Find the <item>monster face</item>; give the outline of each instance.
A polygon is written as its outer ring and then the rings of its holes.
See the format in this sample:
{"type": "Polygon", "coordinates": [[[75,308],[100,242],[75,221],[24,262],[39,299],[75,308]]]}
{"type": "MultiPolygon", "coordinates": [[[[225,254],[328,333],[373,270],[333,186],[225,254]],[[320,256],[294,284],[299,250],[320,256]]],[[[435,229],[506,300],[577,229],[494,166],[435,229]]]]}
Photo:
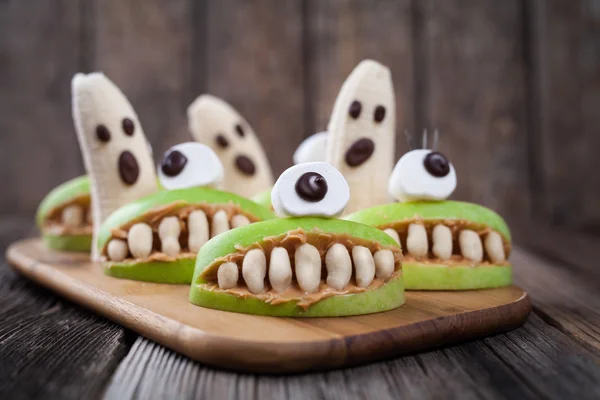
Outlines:
{"type": "Polygon", "coordinates": [[[443,200],[451,194],[457,184],[454,167],[441,153],[428,150],[413,150],[402,157],[395,167],[389,182],[390,195],[400,201],[408,201],[373,207],[348,215],[346,219],[371,225],[382,230],[403,246],[406,289],[445,290],[477,289],[510,285],[512,269],[507,259],[511,248],[511,239],[508,227],[500,216],[487,208],[471,203],[443,200]]]}
{"type": "Polygon", "coordinates": [[[73,116],[80,146],[90,181],[94,223],[94,237],[97,237],[100,225],[112,212],[121,206],[158,190],[153,162],[148,147],[148,143],[136,113],[124,95],[110,80],[100,73],[76,74],[72,80],[73,116]]]}
{"type": "Polygon", "coordinates": [[[173,147],[166,152],[158,171],[162,186],[170,190],[160,192],[124,206],[113,213],[102,225],[97,245],[103,261],[105,273],[117,277],[138,280],[167,283],[189,283],[193,272],[196,255],[200,249],[209,239],[232,229],[273,217],[271,212],[243,197],[210,188],[217,185],[223,174],[223,168],[218,158],[207,146],[197,143],[185,143],[173,147]]]}
{"type": "Polygon", "coordinates": [[[294,317],[341,316],[379,312],[399,307],[404,301],[401,265],[401,251],[396,242],[380,230],[364,225],[331,218],[341,213],[348,200],[349,191],[343,176],[329,164],[314,162],[295,166],[284,172],[275,185],[272,192],[273,205],[280,216],[296,216],[262,222],[232,230],[209,241],[199,252],[190,294],[190,301],[200,306],[244,313],[294,317]]]}
{"type": "Polygon", "coordinates": [[[389,69],[373,60],[364,60],[356,67],[344,83],[335,103],[328,127],[329,134],[326,161],[330,163],[342,173],[350,186],[351,198],[346,211],[351,212],[376,205],[386,203],[389,199],[386,192],[387,180],[392,170],[394,159],[395,137],[395,104],[393,86],[389,69]]]}
{"type": "Polygon", "coordinates": [[[188,107],[188,116],[189,128],[195,140],[208,146],[217,154],[224,166],[224,176],[222,184],[222,189],[250,198],[255,195],[270,188],[273,182],[271,169],[263,149],[253,130],[247,121],[227,103],[216,97],[209,95],[201,95],[188,107]]]}

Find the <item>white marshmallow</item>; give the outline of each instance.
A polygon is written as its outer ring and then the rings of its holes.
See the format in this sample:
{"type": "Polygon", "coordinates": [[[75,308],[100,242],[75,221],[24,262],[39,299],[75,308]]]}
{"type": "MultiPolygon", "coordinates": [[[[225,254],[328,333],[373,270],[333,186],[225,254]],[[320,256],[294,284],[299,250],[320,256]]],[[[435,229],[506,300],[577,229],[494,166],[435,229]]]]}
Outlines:
{"type": "Polygon", "coordinates": [[[308,162],[326,162],[326,151],[328,132],[324,131],[312,135],[305,139],[298,147],[294,153],[293,158],[294,164],[300,164],[308,162]]]}
{"type": "Polygon", "coordinates": [[[296,165],[289,168],[283,172],[275,184],[271,194],[271,201],[277,215],[281,217],[288,216],[316,216],[331,217],[340,216],[349,200],[350,193],[348,185],[341,173],[330,164],[322,162],[313,162],[296,165]],[[303,199],[296,191],[296,183],[303,174],[313,172],[320,174],[326,180],[327,186],[327,192],[324,198],[321,200],[313,202],[303,199]]]}
{"type": "Polygon", "coordinates": [[[168,190],[194,187],[205,186],[210,186],[215,187],[222,181],[224,173],[223,165],[213,150],[209,147],[200,143],[189,142],[176,145],[170,148],[165,154],[164,158],[167,158],[173,151],[177,151],[184,155],[188,160],[182,170],[175,176],[166,176],[160,164],[158,167],[158,176],[163,187],[168,190]]]}
{"type": "Polygon", "coordinates": [[[422,149],[416,149],[404,154],[397,163],[393,170],[388,183],[388,192],[396,201],[429,200],[443,200],[447,198],[452,194],[456,187],[457,182],[455,170],[452,164],[449,163],[450,171],[445,177],[437,177],[430,174],[425,167],[424,162],[427,155],[433,151],[422,149]]]}

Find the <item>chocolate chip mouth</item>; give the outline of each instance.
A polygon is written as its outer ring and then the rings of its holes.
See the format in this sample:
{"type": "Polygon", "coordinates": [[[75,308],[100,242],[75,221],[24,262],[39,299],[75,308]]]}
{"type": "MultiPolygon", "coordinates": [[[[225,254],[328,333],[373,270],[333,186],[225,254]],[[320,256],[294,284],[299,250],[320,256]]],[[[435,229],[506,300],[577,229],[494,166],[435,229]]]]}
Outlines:
{"type": "Polygon", "coordinates": [[[248,157],[244,155],[238,155],[235,159],[235,164],[238,170],[244,174],[245,175],[251,176],[255,174],[256,169],[255,165],[252,160],[248,157]]]}
{"type": "Polygon", "coordinates": [[[375,146],[374,142],[370,139],[366,138],[361,138],[352,144],[345,154],[345,160],[347,164],[352,167],[355,167],[360,165],[367,161],[370,158],[374,151],[375,146]]]}
{"type": "Polygon", "coordinates": [[[137,182],[140,172],[139,165],[135,156],[129,151],[123,151],[119,157],[118,164],[119,173],[122,181],[126,184],[131,186],[137,182]]]}

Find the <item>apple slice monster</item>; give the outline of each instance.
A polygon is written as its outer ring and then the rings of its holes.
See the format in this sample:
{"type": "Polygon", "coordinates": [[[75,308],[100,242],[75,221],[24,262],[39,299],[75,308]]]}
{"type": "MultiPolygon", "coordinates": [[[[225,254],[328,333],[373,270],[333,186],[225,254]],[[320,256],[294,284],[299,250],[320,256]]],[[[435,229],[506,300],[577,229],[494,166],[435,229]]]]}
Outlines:
{"type": "Polygon", "coordinates": [[[329,121],[326,160],[340,171],[348,181],[351,195],[346,212],[349,213],[369,207],[387,203],[389,199],[386,192],[387,178],[390,174],[394,165],[395,135],[395,99],[390,69],[372,60],[364,60],[353,70],[344,83],[338,95],[329,121]]]}
{"type": "Polygon", "coordinates": [[[190,301],[199,306],[242,313],[286,317],[331,317],[374,313],[397,308],[405,302],[401,266],[401,249],[395,241],[382,231],[369,226],[333,218],[342,212],[349,198],[348,186],[342,175],[331,165],[319,162],[296,165],[286,170],[277,181],[272,191],[272,200],[276,213],[284,218],[261,222],[229,231],[209,241],[199,252],[190,292],[190,301]]]}
{"type": "MultiPolygon", "coordinates": [[[[158,191],[155,169],[148,143],[136,113],[125,96],[114,83],[101,73],[78,74],[72,78],[72,99],[73,117],[84,162],[90,181],[91,202],[93,211],[93,230],[94,242],[97,240],[101,224],[115,209],[142,197],[158,191]]],[[[96,246],[92,246],[92,259],[97,260],[96,246]]]]}
{"type": "Polygon", "coordinates": [[[90,252],[93,231],[90,202],[89,180],[87,176],[82,176],[64,183],[55,188],[43,199],[38,208],[36,219],[37,225],[41,232],[45,244],[50,248],[63,251],[90,252]]]}
{"type": "Polygon", "coordinates": [[[273,183],[273,178],[270,165],[258,138],[249,123],[230,105],[221,99],[214,96],[205,94],[200,96],[187,109],[189,128],[195,140],[212,148],[219,157],[225,168],[224,178],[222,185],[223,189],[249,198],[270,188],[273,183]]]}
{"type": "Polygon", "coordinates": [[[507,258],[511,248],[511,238],[509,230],[503,219],[493,211],[477,204],[445,200],[456,187],[456,174],[453,166],[441,153],[429,150],[414,150],[407,153],[398,161],[389,181],[389,193],[400,202],[369,208],[347,216],[347,220],[369,224],[382,230],[401,243],[404,250],[404,261],[403,266],[406,289],[423,290],[461,290],[499,287],[511,284],[512,268],[507,258]]]}
{"type": "Polygon", "coordinates": [[[209,239],[231,229],[274,217],[270,211],[243,197],[212,188],[222,179],[223,168],[218,158],[210,148],[198,143],[184,143],[173,147],[166,152],[159,169],[159,179],[165,190],[138,200],[115,211],[102,225],[97,242],[98,250],[101,255],[105,273],[114,277],[164,283],[190,283],[193,274],[196,256],[200,249],[209,239]]]}

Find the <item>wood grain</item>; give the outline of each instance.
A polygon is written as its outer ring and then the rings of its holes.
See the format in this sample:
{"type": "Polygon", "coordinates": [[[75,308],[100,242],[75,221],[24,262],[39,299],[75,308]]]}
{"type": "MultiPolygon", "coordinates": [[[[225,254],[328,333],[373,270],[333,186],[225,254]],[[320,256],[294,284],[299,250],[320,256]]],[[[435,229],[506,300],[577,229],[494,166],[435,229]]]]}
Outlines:
{"type": "Polygon", "coordinates": [[[0,1],[0,85],[2,94],[0,98],[0,177],[4,190],[0,200],[0,212],[13,213],[15,209],[32,213],[44,195],[55,186],[82,173],[83,167],[71,119],[70,96],[70,80],[73,74],[78,71],[83,51],[78,40],[82,31],[80,13],[81,2],[77,0],[68,2],[52,0],[40,3],[13,1],[0,1]]]}
{"type": "Polygon", "coordinates": [[[310,124],[306,135],[325,130],[333,108],[334,102],[346,77],[361,60],[370,58],[390,67],[396,95],[397,135],[396,148],[403,152],[407,150],[403,133],[405,129],[415,132],[414,107],[415,74],[413,70],[413,49],[411,4],[410,0],[390,1],[347,0],[337,1],[328,1],[308,0],[306,10],[306,64],[308,80],[306,84],[308,113],[307,118],[310,124]]]}
{"type": "Polygon", "coordinates": [[[600,148],[600,115],[597,111],[600,103],[600,52],[597,45],[600,40],[600,7],[598,1],[588,0],[565,2],[559,0],[543,1],[535,0],[533,4],[532,17],[536,28],[533,33],[535,42],[535,73],[537,96],[539,100],[539,134],[538,153],[541,175],[541,205],[546,214],[544,218],[554,224],[574,227],[600,234],[600,207],[598,201],[588,201],[600,198],[600,177],[595,173],[600,167],[600,160],[592,149],[600,148]]]}
{"type": "Polygon", "coordinates": [[[585,358],[586,352],[577,343],[546,324],[538,316],[531,316],[523,327],[507,333],[468,343],[399,358],[366,366],[350,368],[323,373],[312,373],[282,377],[266,375],[244,374],[215,370],[188,359],[146,339],[140,337],[115,373],[106,391],[106,399],[152,399],[167,398],[190,399],[197,398],[258,399],[265,400],[286,398],[295,399],[335,399],[376,398],[381,400],[404,398],[433,399],[512,399],[559,399],[570,398],[593,399],[600,394],[597,382],[600,376],[600,367],[589,358],[585,358]]]}
{"type": "Polygon", "coordinates": [[[171,1],[151,0],[142,2],[116,2],[96,1],[93,15],[95,30],[93,69],[102,71],[121,88],[133,105],[139,117],[147,137],[154,147],[155,159],[160,160],[165,150],[175,144],[192,140],[187,128],[186,108],[193,99],[195,94],[192,86],[194,70],[192,64],[192,2],[181,0],[171,1]]]}
{"type": "Polygon", "coordinates": [[[305,135],[304,102],[303,84],[304,80],[302,32],[302,3],[294,0],[258,0],[251,2],[240,0],[219,1],[212,0],[207,2],[206,61],[206,92],[221,97],[234,106],[253,127],[267,153],[275,176],[291,165],[293,151],[305,135]]]}
{"type": "Polygon", "coordinates": [[[525,76],[526,69],[523,44],[520,36],[523,23],[521,1],[468,0],[437,2],[433,1],[415,2],[423,18],[422,46],[418,56],[424,58],[417,63],[422,66],[424,84],[420,99],[424,102],[415,106],[423,109],[424,127],[440,130],[440,149],[453,163],[457,171],[458,185],[453,197],[483,204],[500,212],[518,218],[529,214],[528,163],[525,76]]]}
{"type": "Polygon", "coordinates": [[[2,252],[0,259],[0,361],[0,399],[19,398],[35,399],[40,398],[58,398],[63,399],[98,398],[119,362],[127,353],[135,338],[133,334],[101,317],[92,314],[63,299],[59,299],[51,292],[25,279],[9,267],[3,256],[8,240],[33,234],[31,218],[4,217],[0,225],[0,248],[2,252]]]}
{"type": "Polygon", "coordinates": [[[206,363],[236,370],[274,372],[278,373],[332,368],[359,364],[404,353],[511,329],[522,324],[530,310],[529,299],[523,291],[516,287],[464,292],[407,292],[407,303],[401,308],[384,313],[344,318],[289,319],[260,317],[242,314],[228,313],[195,306],[188,302],[189,288],[185,285],[164,285],[114,279],[103,275],[99,266],[89,262],[87,256],[55,252],[45,248],[38,238],[13,245],[7,252],[9,260],[26,276],[119,323],[192,358],[206,363]]]}

